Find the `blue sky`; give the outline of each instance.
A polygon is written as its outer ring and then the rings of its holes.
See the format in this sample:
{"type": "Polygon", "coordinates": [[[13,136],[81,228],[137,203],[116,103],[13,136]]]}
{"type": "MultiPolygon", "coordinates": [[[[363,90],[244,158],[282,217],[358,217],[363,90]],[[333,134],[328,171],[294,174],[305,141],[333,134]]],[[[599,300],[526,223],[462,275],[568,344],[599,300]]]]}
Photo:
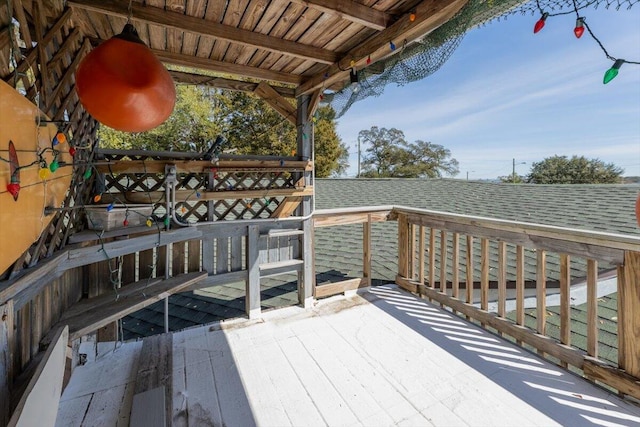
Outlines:
{"type": "MultiPolygon", "coordinates": [[[[401,129],[409,142],[420,139],[445,146],[459,162],[459,178],[490,179],[511,174],[513,157],[517,161],[516,172],[522,175],[528,173],[532,163],[554,155],[582,155],[613,163],[625,169],[625,176],[640,176],[640,65],[624,64],[616,78],[606,86],[602,82],[603,74],[612,64],[587,32],[578,40],[574,35],[575,15],[549,17],[542,31],[534,35],[532,29],[538,17],[517,15],[470,31],[449,60],[434,74],[420,81],[401,87],[391,83],[380,98],[371,97],[354,105],[338,121],[338,133],[350,150],[350,166],[347,176],[355,176],[357,168],[357,136],[359,131],[374,126],[401,129]]],[[[640,62],[640,4],[631,9],[587,9],[582,12],[594,33],[613,57],[640,62]]]]}

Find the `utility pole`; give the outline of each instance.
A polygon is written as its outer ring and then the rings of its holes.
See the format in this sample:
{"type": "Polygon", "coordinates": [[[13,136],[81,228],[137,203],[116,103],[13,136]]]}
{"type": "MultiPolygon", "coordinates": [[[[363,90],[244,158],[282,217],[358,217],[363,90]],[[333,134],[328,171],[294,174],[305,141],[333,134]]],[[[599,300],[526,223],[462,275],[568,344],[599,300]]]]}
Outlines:
{"type": "MultiPolygon", "coordinates": [[[[515,184],[516,182],[516,177],[515,168],[516,164],[515,158],[513,158],[512,167],[512,183],[515,184]]],[[[526,164],[526,162],[517,163],[518,165],[522,164],[526,164]]]]}
{"type": "Polygon", "coordinates": [[[360,136],[359,134],[357,139],[358,149],[358,161],[357,178],[361,177],[360,176],[361,170],[361,145],[360,136]]]}

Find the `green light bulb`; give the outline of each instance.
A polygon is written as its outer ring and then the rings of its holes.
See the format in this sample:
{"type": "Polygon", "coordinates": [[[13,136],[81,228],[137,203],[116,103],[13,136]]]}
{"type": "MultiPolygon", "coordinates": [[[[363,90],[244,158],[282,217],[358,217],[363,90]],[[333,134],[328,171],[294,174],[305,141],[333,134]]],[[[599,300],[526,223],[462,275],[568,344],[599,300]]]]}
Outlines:
{"type": "Polygon", "coordinates": [[[612,67],[606,71],[606,72],[603,79],[603,84],[607,84],[617,76],[620,68],[621,66],[625,61],[621,59],[617,59],[614,63],[612,67]]]}
{"type": "Polygon", "coordinates": [[[54,159],[49,166],[49,170],[53,173],[59,168],[59,163],[57,159],[54,159]]]}
{"type": "Polygon", "coordinates": [[[92,173],[92,172],[91,168],[88,168],[85,172],[83,176],[85,180],[86,179],[89,179],[91,177],[92,173]]]}

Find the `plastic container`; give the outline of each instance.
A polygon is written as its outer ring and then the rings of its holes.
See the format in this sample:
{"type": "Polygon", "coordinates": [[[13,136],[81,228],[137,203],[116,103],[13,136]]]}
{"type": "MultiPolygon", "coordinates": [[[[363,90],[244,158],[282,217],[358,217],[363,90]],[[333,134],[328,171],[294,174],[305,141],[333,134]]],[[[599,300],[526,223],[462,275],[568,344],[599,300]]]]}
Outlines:
{"type": "Polygon", "coordinates": [[[148,205],[136,204],[138,205],[113,205],[112,209],[108,210],[108,205],[94,205],[85,207],[88,228],[94,230],[102,230],[107,231],[120,228],[137,226],[145,224],[148,218],[152,215],[153,207],[148,205]],[[125,218],[127,221],[125,226],[125,218]]]}

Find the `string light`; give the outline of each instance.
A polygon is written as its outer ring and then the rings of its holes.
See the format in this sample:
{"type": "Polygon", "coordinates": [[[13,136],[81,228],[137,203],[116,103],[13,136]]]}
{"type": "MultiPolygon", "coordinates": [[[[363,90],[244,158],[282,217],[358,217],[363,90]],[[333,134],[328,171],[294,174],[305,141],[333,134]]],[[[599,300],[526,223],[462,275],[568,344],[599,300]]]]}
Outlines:
{"type": "Polygon", "coordinates": [[[147,218],[146,222],[146,226],[148,227],[152,227],[153,223],[151,219],[149,218],[147,218]]]}
{"type": "Polygon", "coordinates": [[[607,84],[613,80],[618,75],[620,67],[625,63],[631,64],[640,65],[640,62],[632,61],[614,57],[610,55],[601,42],[595,35],[586,21],[586,18],[579,15],[579,10],[591,5],[591,3],[587,3],[579,8],[575,0],[572,0],[573,4],[573,10],[566,12],[560,12],[552,14],[543,11],[538,0],[536,0],[536,4],[542,16],[536,23],[534,27],[534,33],[538,32],[544,27],[546,19],[550,16],[554,16],[565,15],[575,13],[576,17],[576,21],[574,29],[574,33],[577,38],[581,38],[586,29],[589,34],[592,38],[599,46],[605,55],[607,59],[613,61],[613,65],[606,71],[603,77],[603,84],[607,84]]]}
{"type": "Polygon", "coordinates": [[[94,203],[97,203],[101,201],[102,194],[96,194],[93,199],[94,203]]]}
{"type": "Polygon", "coordinates": [[[409,16],[409,20],[410,22],[414,22],[416,18],[416,13],[412,11],[409,16]]]}
{"type": "Polygon", "coordinates": [[[69,154],[73,157],[74,157],[76,153],[76,149],[74,147],[70,147],[69,150],[69,154]]]}
{"type": "Polygon", "coordinates": [[[371,64],[371,57],[372,56],[368,55],[366,62],[367,65],[371,64]]]}
{"type": "Polygon", "coordinates": [[[90,178],[92,174],[92,170],[90,166],[84,173],[83,176],[84,179],[86,180],[90,178]]]}
{"type": "Polygon", "coordinates": [[[579,16],[576,20],[575,28],[574,29],[574,33],[577,38],[581,38],[584,32],[584,18],[580,17],[579,16]]]}
{"type": "Polygon", "coordinates": [[[54,158],[54,159],[49,166],[49,170],[53,173],[56,172],[59,167],[60,166],[58,161],[57,158],[54,158]]]}
{"type": "Polygon", "coordinates": [[[38,173],[39,177],[41,180],[45,180],[49,177],[50,173],[50,172],[49,168],[43,167],[45,168],[41,168],[38,173]]]}
{"type": "Polygon", "coordinates": [[[545,26],[545,22],[547,18],[550,15],[546,12],[544,12],[539,20],[535,23],[533,33],[534,31],[534,34],[539,32],[545,26]]]}
{"type": "Polygon", "coordinates": [[[603,78],[603,84],[607,84],[608,83],[616,77],[620,68],[625,61],[621,59],[617,59],[614,63],[611,68],[606,71],[603,78]]]}
{"type": "Polygon", "coordinates": [[[389,46],[391,51],[395,51],[396,47],[396,45],[392,42],[394,41],[390,41],[389,46]]]}
{"type": "Polygon", "coordinates": [[[11,177],[10,182],[7,186],[7,191],[11,194],[14,199],[14,201],[17,201],[19,195],[20,187],[20,182],[18,177],[14,173],[11,177]]]}

